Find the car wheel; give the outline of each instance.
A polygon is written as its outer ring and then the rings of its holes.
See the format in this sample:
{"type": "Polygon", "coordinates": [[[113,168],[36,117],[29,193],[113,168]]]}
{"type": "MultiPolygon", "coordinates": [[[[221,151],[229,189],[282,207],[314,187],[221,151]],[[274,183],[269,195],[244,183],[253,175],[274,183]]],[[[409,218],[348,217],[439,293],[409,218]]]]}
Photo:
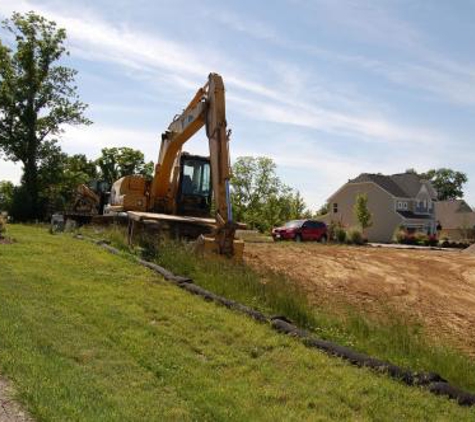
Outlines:
{"type": "Polygon", "coordinates": [[[302,240],[302,235],[300,234],[296,234],[295,238],[293,239],[297,242],[302,242],[303,238],[302,240]]]}
{"type": "Polygon", "coordinates": [[[328,236],[324,235],[320,238],[320,242],[323,244],[326,244],[328,239],[327,238],[327,237],[328,236]]]}

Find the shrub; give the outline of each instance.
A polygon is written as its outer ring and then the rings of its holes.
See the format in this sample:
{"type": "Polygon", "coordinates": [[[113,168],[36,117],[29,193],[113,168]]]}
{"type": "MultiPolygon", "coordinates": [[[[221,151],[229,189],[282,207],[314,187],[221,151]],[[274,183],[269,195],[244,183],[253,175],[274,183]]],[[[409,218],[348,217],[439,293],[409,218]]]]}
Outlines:
{"type": "Polygon", "coordinates": [[[394,242],[401,244],[404,244],[405,242],[407,237],[407,233],[404,229],[398,228],[395,232],[393,238],[394,242]]]}
{"type": "Polygon", "coordinates": [[[354,229],[349,230],[348,235],[348,243],[357,245],[361,245],[364,244],[364,239],[361,231],[357,229],[353,228],[354,229]]]}
{"type": "Polygon", "coordinates": [[[341,227],[335,227],[334,232],[334,236],[335,240],[339,243],[345,243],[347,239],[347,232],[341,227]]]}
{"type": "Polygon", "coordinates": [[[414,235],[415,243],[420,246],[427,246],[429,243],[429,237],[426,233],[422,232],[416,232],[414,235]]]}
{"type": "Polygon", "coordinates": [[[439,242],[437,236],[435,235],[430,235],[428,239],[428,245],[431,246],[438,246],[439,242]]]}
{"type": "Polygon", "coordinates": [[[2,238],[6,231],[7,220],[5,216],[0,214],[0,238],[2,238]]]}

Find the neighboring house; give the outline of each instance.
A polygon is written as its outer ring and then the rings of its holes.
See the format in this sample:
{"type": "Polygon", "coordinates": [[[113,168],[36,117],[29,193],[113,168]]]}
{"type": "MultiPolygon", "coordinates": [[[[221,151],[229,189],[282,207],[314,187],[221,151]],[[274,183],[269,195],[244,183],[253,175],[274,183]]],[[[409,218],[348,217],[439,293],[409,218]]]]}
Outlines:
{"type": "Polygon", "coordinates": [[[363,173],[354,179],[350,180],[328,199],[329,211],[322,219],[328,224],[332,222],[342,224],[345,228],[358,227],[358,222],[354,214],[354,204],[358,194],[366,194],[368,199],[368,207],[372,215],[372,226],[366,230],[366,235],[369,241],[378,242],[391,242],[395,232],[398,227],[402,226],[411,231],[419,230],[429,234],[436,233],[436,222],[434,208],[434,204],[437,199],[437,193],[430,182],[419,178],[416,174],[410,173],[397,174],[389,176],[363,173]]]}
{"type": "Polygon", "coordinates": [[[475,213],[465,201],[461,200],[451,200],[447,201],[440,201],[436,203],[435,210],[435,217],[437,222],[442,228],[439,234],[440,238],[447,238],[451,240],[460,240],[475,239],[475,213]]]}

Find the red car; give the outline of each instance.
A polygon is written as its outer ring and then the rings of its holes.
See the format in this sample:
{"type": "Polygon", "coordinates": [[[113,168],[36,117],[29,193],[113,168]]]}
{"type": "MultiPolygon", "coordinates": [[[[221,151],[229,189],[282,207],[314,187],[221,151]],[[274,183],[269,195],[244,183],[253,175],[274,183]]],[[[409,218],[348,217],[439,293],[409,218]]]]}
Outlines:
{"type": "Polygon", "coordinates": [[[325,223],[313,220],[294,220],[286,223],[284,226],[275,228],[272,231],[272,236],[274,241],[283,240],[293,240],[298,241],[312,240],[326,242],[328,237],[327,231],[327,227],[325,223]]]}

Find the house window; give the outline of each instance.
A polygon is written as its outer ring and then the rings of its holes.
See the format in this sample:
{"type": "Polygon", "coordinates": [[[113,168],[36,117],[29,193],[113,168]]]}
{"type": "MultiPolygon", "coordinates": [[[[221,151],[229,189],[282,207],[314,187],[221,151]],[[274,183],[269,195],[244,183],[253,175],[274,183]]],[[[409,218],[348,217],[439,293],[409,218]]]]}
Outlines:
{"type": "Polygon", "coordinates": [[[397,204],[397,209],[400,210],[407,210],[408,208],[408,203],[403,201],[398,201],[397,204]]]}
{"type": "Polygon", "coordinates": [[[338,205],[337,203],[333,203],[333,213],[338,213],[338,205]]]}

